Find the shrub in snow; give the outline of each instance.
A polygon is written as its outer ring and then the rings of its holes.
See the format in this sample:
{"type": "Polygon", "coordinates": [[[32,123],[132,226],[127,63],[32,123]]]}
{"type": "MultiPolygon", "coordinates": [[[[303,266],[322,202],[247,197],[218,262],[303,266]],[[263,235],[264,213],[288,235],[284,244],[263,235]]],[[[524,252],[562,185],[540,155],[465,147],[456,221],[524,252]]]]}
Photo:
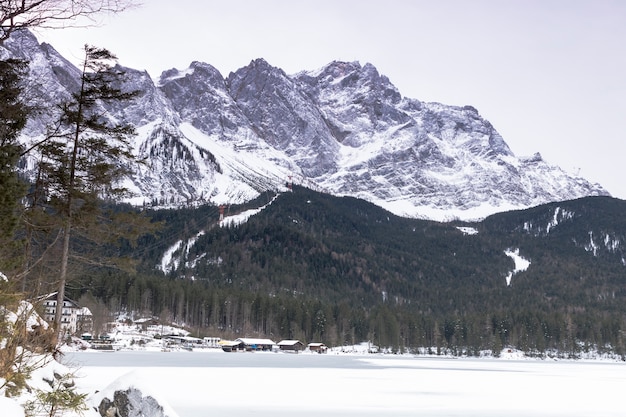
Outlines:
{"type": "Polygon", "coordinates": [[[46,364],[51,358],[51,353],[55,352],[55,347],[52,343],[52,335],[46,322],[36,313],[33,304],[23,301],[18,303],[13,310],[9,309],[4,305],[0,306],[0,391],[7,396],[17,396],[27,385],[27,381],[32,371],[46,364]]]}
{"type": "Polygon", "coordinates": [[[51,378],[43,378],[43,380],[48,386],[44,389],[34,388],[34,399],[27,401],[24,408],[27,416],[34,416],[59,417],[65,415],[69,412],[77,414],[81,414],[88,409],[86,405],[86,394],[78,394],[75,389],[74,376],[70,373],[62,373],[54,372],[51,378]]]}

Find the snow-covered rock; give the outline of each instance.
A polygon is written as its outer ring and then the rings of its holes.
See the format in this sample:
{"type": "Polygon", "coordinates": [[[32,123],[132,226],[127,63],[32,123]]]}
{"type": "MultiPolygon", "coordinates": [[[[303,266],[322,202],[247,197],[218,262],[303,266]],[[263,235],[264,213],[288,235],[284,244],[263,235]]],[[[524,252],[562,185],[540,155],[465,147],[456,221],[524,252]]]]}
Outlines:
{"type": "Polygon", "coordinates": [[[178,417],[178,415],[163,399],[159,399],[159,395],[150,391],[146,382],[142,382],[134,377],[133,373],[129,373],[119,378],[113,382],[103,390],[93,395],[90,399],[90,401],[101,417],[178,417]]]}
{"type": "Polygon", "coordinates": [[[141,417],[145,416],[156,417],[175,417],[175,414],[166,414],[163,407],[159,404],[157,400],[150,396],[144,396],[139,389],[132,387],[125,390],[118,390],[113,393],[113,399],[103,398],[98,407],[98,411],[102,417],[141,417]]]}

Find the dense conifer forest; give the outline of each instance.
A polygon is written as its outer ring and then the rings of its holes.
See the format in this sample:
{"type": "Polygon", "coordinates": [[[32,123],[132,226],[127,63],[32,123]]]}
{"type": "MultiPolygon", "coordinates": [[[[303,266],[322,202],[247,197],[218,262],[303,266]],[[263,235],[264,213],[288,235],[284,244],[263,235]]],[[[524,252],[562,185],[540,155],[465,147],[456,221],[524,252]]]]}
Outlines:
{"type": "Polygon", "coordinates": [[[138,264],[135,273],[95,268],[77,275],[67,292],[101,312],[126,311],[183,324],[197,336],[294,338],[306,342],[320,341],[334,346],[365,341],[400,352],[421,348],[473,355],[487,348],[498,352],[507,345],[540,355],[550,349],[574,356],[585,350],[611,351],[622,355],[626,353],[626,266],[623,244],[626,240],[626,202],[612,198],[592,197],[495,215],[476,223],[443,223],[398,217],[360,199],[335,197],[295,186],[293,192],[262,196],[244,206],[226,207],[226,217],[265,205],[265,208],[242,223],[219,227],[219,208],[211,206],[147,212],[152,221],[162,225],[157,234],[143,236],[136,247],[126,246],[119,255],[131,256],[138,264]],[[530,267],[513,275],[509,286],[505,277],[515,269],[514,260],[504,253],[509,249],[519,249],[520,256],[530,261],[530,267]],[[164,254],[178,242],[183,242],[173,254],[172,269],[159,270],[164,254]],[[460,226],[472,228],[476,233],[466,233],[460,226]]]}

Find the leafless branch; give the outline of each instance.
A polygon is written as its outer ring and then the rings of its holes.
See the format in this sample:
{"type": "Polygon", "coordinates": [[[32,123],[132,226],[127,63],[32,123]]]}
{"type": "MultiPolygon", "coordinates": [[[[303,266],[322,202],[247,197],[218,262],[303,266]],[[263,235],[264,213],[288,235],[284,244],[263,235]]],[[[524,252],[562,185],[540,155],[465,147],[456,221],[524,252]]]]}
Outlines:
{"type": "Polygon", "coordinates": [[[16,30],[26,28],[59,28],[71,26],[78,18],[85,18],[95,23],[96,16],[108,13],[116,14],[140,4],[135,0],[0,0],[0,45],[16,30]]]}

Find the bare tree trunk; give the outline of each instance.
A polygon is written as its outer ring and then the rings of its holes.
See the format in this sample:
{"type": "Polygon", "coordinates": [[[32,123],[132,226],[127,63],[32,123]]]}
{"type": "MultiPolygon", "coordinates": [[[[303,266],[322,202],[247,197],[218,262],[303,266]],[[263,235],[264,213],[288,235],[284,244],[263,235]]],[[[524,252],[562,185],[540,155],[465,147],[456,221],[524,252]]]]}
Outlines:
{"type": "Polygon", "coordinates": [[[86,74],[88,62],[88,56],[86,56],[83,66],[81,81],[81,87],[78,99],[78,107],[76,121],[74,127],[74,133],[72,153],[69,167],[70,173],[67,195],[65,219],[63,229],[63,242],[60,274],[59,278],[57,298],[57,306],[55,316],[56,344],[59,345],[62,341],[62,309],[65,296],[65,286],[66,286],[70,244],[70,238],[72,226],[72,209],[75,184],[78,149],[80,145],[81,124],[83,123],[83,106],[84,94],[86,86],[86,74]]]}
{"type": "Polygon", "coordinates": [[[54,323],[55,327],[55,345],[59,345],[63,339],[62,318],[63,306],[65,295],[65,286],[67,278],[67,273],[69,254],[70,232],[69,218],[65,227],[64,232],[61,265],[57,296],[57,300],[54,323]]]}

